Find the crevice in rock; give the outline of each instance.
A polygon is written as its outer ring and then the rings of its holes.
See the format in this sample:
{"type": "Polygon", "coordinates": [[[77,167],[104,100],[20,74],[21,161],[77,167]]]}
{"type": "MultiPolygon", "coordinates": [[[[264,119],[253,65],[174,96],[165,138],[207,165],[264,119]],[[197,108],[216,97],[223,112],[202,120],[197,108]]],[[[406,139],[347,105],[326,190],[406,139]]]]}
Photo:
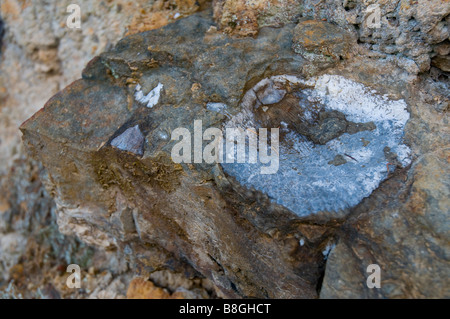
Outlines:
{"type": "Polygon", "coordinates": [[[2,53],[3,42],[3,38],[5,33],[5,27],[4,20],[3,22],[1,15],[0,18],[0,57],[2,53]]]}

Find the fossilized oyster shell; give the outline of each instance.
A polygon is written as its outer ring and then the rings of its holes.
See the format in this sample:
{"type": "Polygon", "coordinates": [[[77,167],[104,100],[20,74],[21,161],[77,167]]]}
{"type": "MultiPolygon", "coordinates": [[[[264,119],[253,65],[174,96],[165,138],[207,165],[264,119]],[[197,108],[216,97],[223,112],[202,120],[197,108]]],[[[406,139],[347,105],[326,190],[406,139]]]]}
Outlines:
{"type": "Polygon", "coordinates": [[[277,76],[262,80],[253,88],[249,90],[242,100],[242,111],[233,117],[225,126],[232,127],[256,128],[266,125],[279,126],[282,131],[279,152],[279,170],[274,174],[260,174],[261,163],[222,163],[224,170],[227,174],[234,176],[239,183],[249,188],[253,188],[267,194],[272,201],[289,209],[301,217],[321,211],[339,211],[356,205],[365,197],[369,196],[388,175],[389,163],[385,150],[387,146],[397,157],[397,163],[400,167],[410,164],[409,149],[403,142],[403,131],[409,116],[406,103],[402,100],[395,101],[379,95],[363,85],[340,76],[332,75],[324,75],[307,81],[291,76],[277,76]],[[264,95],[264,100],[274,102],[269,105],[259,97],[264,95]],[[280,92],[284,89],[287,93],[281,98],[280,92]],[[336,162],[336,158],[346,160],[336,162]]]}

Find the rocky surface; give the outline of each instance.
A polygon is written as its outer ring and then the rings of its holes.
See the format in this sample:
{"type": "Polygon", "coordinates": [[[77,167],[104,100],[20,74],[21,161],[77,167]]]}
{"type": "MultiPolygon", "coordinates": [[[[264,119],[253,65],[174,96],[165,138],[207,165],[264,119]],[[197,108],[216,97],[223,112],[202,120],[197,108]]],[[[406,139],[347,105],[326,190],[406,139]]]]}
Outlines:
{"type": "Polygon", "coordinates": [[[216,0],[214,4],[214,13],[220,27],[227,32],[239,35],[255,35],[262,26],[279,26],[305,19],[324,20],[345,28],[356,37],[361,45],[361,49],[370,51],[363,54],[376,58],[392,60],[395,64],[411,73],[417,73],[427,71],[430,67],[430,58],[440,55],[440,51],[449,46],[449,31],[448,27],[450,6],[449,1],[435,0],[427,1],[399,0],[377,1],[345,0],[341,1],[329,0],[272,0],[268,1],[216,0]]]}
{"type": "MultiPolygon", "coordinates": [[[[218,30],[210,12],[206,11],[180,20],[160,29],[130,36],[120,41],[115,48],[93,59],[84,70],[82,78],[55,95],[45,106],[21,127],[24,141],[31,155],[46,167],[48,188],[56,200],[59,226],[63,233],[76,235],[84,241],[108,249],[119,248],[133,267],[145,278],[162,269],[184,274],[193,280],[211,280],[219,297],[301,298],[322,297],[448,297],[448,173],[448,83],[399,66],[395,59],[379,59],[345,54],[346,58],[326,61],[306,59],[303,52],[294,51],[300,26],[290,23],[280,28],[263,27],[254,38],[231,37],[218,30]],[[224,126],[253,118],[259,107],[270,107],[289,98],[291,92],[307,93],[309,83],[319,83],[324,78],[343,79],[340,83],[358,83],[367,89],[371,100],[403,105],[396,114],[394,106],[386,108],[389,121],[407,123],[403,131],[385,124],[381,125],[408,145],[407,158],[379,142],[382,156],[377,165],[386,169],[380,184],[357,202],[338,210],[331,208],[299,215],[292,207],[276,201],[263,190],[247,186],[227,170],[224,164],[188,163],[176,164],[171,159],[171,151],[175,143],[170,137],[175,129],[182,127],[194,133],[194,120],[202,121],[203,128],[224,126]],[[382,289],[369,289],[366,284],[366,267],[371,264],[379,264],[382,270],[382,289]],[[260,84],[262,80],[284,75],[286,87],[260,84]],[[304,79],[303,86],[289,87],[294,78],[304,79]]],[[[369,134],[374,128],[357,129],[359,123],[369,123],[362,104],[350,120],[338,113],[322,113],[316,134],[329,131],[331,127],[352,126],[353,134],[369,134]],[[326,119],[333,119],[333,125],[326,125],[326,119]]],[[[333,46],[326,32],[308,35],[313,42],[310,47],[329,47],[331,57],[342,56],[342,48],[333,46]]],[[[130,287],[129,294],[154,295],[154,286],[141,280],[130,287]]],[[[328,94],[350,99],[355,92],[338,86],[336,91],[324,91],[328,94]]],[[[346,171],[350,165],[330,155],[328,165],[346,171]]],[[[338,139],[353,135],[343,129],[322,142],[328,145],[338,139]]],[[[349,42],[345,52],[360,52],[359,44],[349,42]]],[[[438,4],[435,9],[447,11],[437,15],[436,21],[441,21],[449,11],[438,4]]],[[[370,137],[361,137],[361,147],[370,147],[370,137]]],[[[273,117],[281,119],[288,114],[282,107],[273,117]]],[[[169,298],[176,290],[155,292],[169,298]]],[[[332,99],[328,107],[341,108],[332,99]]],[[[370,118],[377,115],[374,109],[367,114],[370,118]]],[[[258,128],[258,121],[249,123],[258,128]]]]}
{"type": "Polygon", "coordinates": [[[65,236],[61,234],[55,221],[56,217],[55,204],[42,185],[38,173],[43,170],[38,163],[27,160],[15,160],[13,169],[0,185],[3,190],[0,199],[2,213],[0,221],[0,231],[2,235],[0,239],[0,268],[2,276],[0,280],[4,285],[0,291],[0,298],[42,298],[46,299],[65,298],[110,298],[125,297],[126,288],[132,277],[126,262],[122,261],[116,252],[106,252],[89,246],[72,236],[65,236]],[[70,289],[66,285],[67,274],[66,269],[68,264],[78,264],[83,270],[83,289],[77,290],[70,289]]]}
{"type": "Polygon", "coordinates": [[[57,1],[39,2],[12,0],[3,0],[0,5],[4,31],[2,55],[0,74],[0,101],[1,105],[0,124],[1,141],[0,146],[0,173],[5,174],[11,166],[12,161],[22,156],[20,134],[17,130],[21,123],[42,107],[48,98],[81,76],[81,70],[93,57],[110,48],[125,35],[152,29],[159,27],[198,10],[204,2],[186,1],[98,1],[82,4],[80,8],[82,20],[80,29],[71,29],[66,26],[66,20],[69,15],[66,10],[71,1],[57,1]]]}
{"type": "Polygon", "coordinates": [[[0,252],[0,297],[46,298],[51,297],[80,298],[125,297],[128,284],[133,276],[128,267],[117,262],[116,252],[105,253],[70,236],[60,234],[56,222],[55,205],[51,197],[44,189],[38,175],[41,166],[26,156],[21,141],[20,124],[43,106],[50,96],[81,76],[81,71],[87,62],[114,44],[125,35],[156,28],[201,9],[204,1],[105,1],[83,2],[81,6],[81,29],[70,29],[66,26],[67,6],[73,1],[39,1],[5,0],[0,2],[0,238],[1,245],[0,252]],[[68,289],[64,282],[68,275],[64,270],[70,262],[80,263],[85,279],[82,290],[68,289]],[[53,291],[48,296],[43,291],[53,291]]]}
{"type": "MultiPolygon", "coordinates": [[[[125,35],[157,28],[209,6],[202,1],[101,1],[82,6],[82,29],[73,31],[65,27],[67,1],[43,2],[3,0],[0,8],[0,259],[0,298],[170,298],[251,297],[394,298],[449,297],[448,184],[448,58],[450,47],[448,35],[449,1],[438,1],[250,1],[218,0],[213,2],[214,14],[205,13],[154,32],[127,37],[113,50],[113,45],[125,35]],[[378,168],[382,173],[370,196],[342,210],[309,210],[301,217],[256,187],[248,188],[218,165],[195,164],[177,165],[170,161],[171,129],[182,126],[192,131],[193,119],[203,119],[203,127],[222,127],[245,109],[242,98],[263,79],[287,74],[309,81],[325,76],[338,76],[358,83],[391,101],[405,101],[410,118],[398,136],[409,149],[410,164],[401,163],[399,151],[381,141],[378,168]],[[50,101],[44,110],[23,126],[25,143],[37,161],[31,160],[23,153],[18,126],[41,107],[50,96],[81,76],[81,70],[94,56],[106,51],[87,65],[82,78],[50,101]],[[65,267],[70,263],[81,264],[84,277],[81,290],[67,289],[65,267]],[[366,284],[367,266],[375,263],[381,266],[381,289],[369,289],[366,284]],[[380,28],[368,25],[372,5],[380,5],[380,28]],[[135,272],[143,276],[132,281],[135,272]],[[84,87],[90,95],[80,93],[84,87]]],[[[259,122],[280,123],[281,142],[287,141],[282,121],[300,134],[310,132],[289,116],[292,96],[306,104],[310,103],[304,86],[288,85],[284,88],[266,87],[256,93],[263,106],[252,110],[259,122]]],[[[343,121],[342,115],[324,112],[321,126],[301,143],[311,143],[311,138],[325,132],[333,140],[361,128],[343,121]]],[[[319,162],[346,172],[350,166],[356,167],[355,156],[347,151],[328,155],[319,162]]],[[[374,140],[364,135],[357,146],[373,148],[374,140]]],[[[301,170],[298,176],[314,177],[310,170],[301,170]]]]}
{"type": "Polygon", "coordinates": [[[353,42],[356,42],[355,37],[341,28],[333,24],[327,22],[314,20],[307,20],[298,23],[295,30],[295,34],[293,40],[293,50],[297,53],[302,55],[309,60],[319,60],[324,63],[330,60],[338,60],[349,57],[351,49],[355,47],[353,42]]]}
{"type": "Polygon", "coordinates": [[[263,224],[260,213],[245,221],[263,207],[248,208],[218,165],[195,166],[175,164],[170,157],[173,143],[167,138],[176,127],[192,127],[194,120],[202,120],[205,127],[220,125],[225,116],[205,109],[207,102],[225,102],[235,109],[248,80],[264,76],[264,63],[270,68],[275,51],[282,61],[288,57],[294,57],[294,62],[284,64],[287,70],[295,71],[304,62],[300,56],[296,59],[291,50],[291,27],[285,29],[286,37],[274,48],[269,39],[279,36],[279,30],[271,30],[257,41],[250,39],[234,40],[220,33],[207,32],[214,23],[207,12],[202,15],[185,19],[154,32],[134,35],[123,40],[117,45],[117,49],[92,60],[83,73],[83,79],[75,82],[47,104],[45,108],[22,126],[26,142],[32,154],[45,163],[52,180],[51,184],[58,207],[60,229],[66,233],[75,233],[85,241],[108,248],[118,246],[123,249],[144,275],[162,268],[179,272],[183,270],[193,277],[212,279],[226,297],[314,297],[320,274],[316,265],[323,261],[322,248],[325,230],[322,226],[315,227],[311,238],[313,249],[301,251],[295,234],[276,231],[277,224],[288,228],[305,226],[289,226],[290,215],[285,211],[278,220],[272,219],[275,225],[263,224]],[[124,152],[110,144],[119,136],[126,135],[129,128],[137,126],[145,137],[142,158],[139,153],[124,152]],[[145,95],[161,83],[164,87],[159,103],[151,108],[134,99],[137,82],[145,95]],[[242,68],[242,74],[223,67],[230,64],[242,68]],[[252,48],[260,47],[257,56],[252,48]],[[70,111],[73,107],[79,111],[74,114],[70,111]]]}

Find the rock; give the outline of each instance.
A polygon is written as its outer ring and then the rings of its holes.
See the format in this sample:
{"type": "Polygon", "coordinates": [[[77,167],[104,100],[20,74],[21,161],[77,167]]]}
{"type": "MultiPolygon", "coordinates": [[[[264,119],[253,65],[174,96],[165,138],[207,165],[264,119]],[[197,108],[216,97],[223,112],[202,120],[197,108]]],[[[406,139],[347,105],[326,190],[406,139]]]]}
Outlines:
{"type": "Polygon", "coordinates": [[[195,289],[191,290],[186,289],[181,287],[171,293],[166,289],[159,287],[155,286],[153,282],[146,280],[143,278],[138,277],[133,279],[130,283],[127,293],[127,299],[203,299],[206,297],[199,294],[195,289]]]}
{"type": "Polygon", "coordinates": [[[314,20],[309,20],[298,23],[294,31],[293,46],[293,50],[310,60],[318,60],[323,62],[338,61],[341,59],[348,58],[351,53],[354,40],[352,39],[352,35],[347,32],[343,29],[337,26],[327,22],[314,20]]]}
{"type": "Polygon", "coordinates": [[[438,55],[445,56],[450,54],[450,42],[443,41],[445,42],[441,43],[434,48],[434,50],[438,55]]]}
{"type": "Polygon", "coordinates": [[[177,7],[152,5],[146,0],[129,2],[125,1],[81,3],[82,30],[74,30],[66,27],[65,22],[69,14],[66,9],[72,0],[37,2],[10,0],[0,1],[0,198],[0,242],[6,243],[14,238],[17,245],[8,247],[0,253],[0,297],[41,298],[56,295],[47,287],[54,287],[63,298],[88,298],[96,288],[100,287],[95,296],[121,297],[125,295],[127,286],[126,271],[117,261],[116,252],[105,252],[81,242],[74,237],[61,235],[56,221],[55,204],[51,197],[44,189],[37,172],[43,168],[27,157],[22,146],[18,125],[41,108],[51,95],[80,77],[80,72],[88,61],[113,45],[126,34],[156,28],[198,10],[204,3],[199,1],[200,7],[193,1],[177,1],[177,7]],[[87,271],[85,265],[94,265],[102,271],[107,270],[113,278],[108,282],[100,282],[95,275],[88,279],[93,288],[84,290],[68,289],[66,285],[66,274],[60,270],[71,262],[80,263],[83,273],[87,271]]]}
{"type": "Polygon", "coordinates": [[[431,62],[432,65],[446,72],[450,72],[450,56],[448,55],[444,56],[437,56],[432,59],[431,62]]]}
{"type": "Polygon", "coordinates": [[[260,28],[269,26],[274,27],[278,27],[288,23],[295,22],[301,13],[301,2],[297,0],[277,1],[279,0],[258,0],[250,2],[243,0],[213,0],[214,17],[220,28],[226,32],[242,36],[253,36],[257,34],[260,28]]]}
{"type": "Polygon", "coordinates": [[[171,295],[168,291],[158,287],[155,287],[153,283],[142,278],[134,278],[130,283],[127,293],[127,299],[170,299],[171,295]]]}
{"type": "Polygon", "coordinates": [[[143,155],[143,149],[144,137],[141,132],[138,125],[135,126],[124,131],[121,135],[120,135],[115,138],[111,141],[111,146],[115,147],[121,150],[126,151],[139,155],[143,155]]]}
{"type": "Polygon", "coordinates": [[[365,1],[361,0],[349,1],[330,1],[300,0],[280,1],[276,0],[247,2],[242,0],[216,0],[213,5],[215,17],[223,31],[244,36],[248,35],[253,36],[264,26],[280,26],[300,20],[315,20],[317,25],[324,21],[341,27],[354,35],[362,46],[366,46],[372,50],[372,55],[399,55],[399,57],[414,60],[419,67],[420,72],[428,71],[430,64],[429,59],[434,47],[444,44],[449,41],[449,32],[448,28],[450,5],[448,1],[436,0],[421,2],[410,0],[403,1],[399,4],[389,1],[365,1]]]}
{"type": "Polygon", "coordinates": [[[0,35],[3,34],[0,67],[0,134],[2,142],[0,144],[0,175],[6,175],[13,161],[23,154],[21,147],[20,134],[17,129],[18,125],[40,109],[48,99],[62,88],[80,77],[80,70],[94,57],[112,46],[125,35],[157,28],[175,20],[180,16],[186,16],[202,8],[206,3],[201,0],[178,0],[176,7],[158,1],[150,5],[147,0],[110,2],[106,3],[97,2],[81,6],[82,27],[79,31],[68,28],[65,24],[68,15],[67,8],[72,2],[68,0],[33,3],[29,1],[5,0],[0,3],[0,15],[3,23],[0,29],[0,35]]]}
{"type": "Polygon", "coordinates": [[[342,165],[346,163],[347,163],[347,162],[343,156],[339,154],[338,155],[337,154],[333,160],[328,162],[328,164],[331,164],[337,166],[342,165]]]}
{"type": "Polygon", "coordinates": [[[416,165],[416,169],[408,174],[400,174],[388,181],[384,191],[378,191],[359,209],[371,212],[367,215],[363,214],[346,222],[338,244],[329,257],[321,294],[321,298],[436,298],[448,296],[449,273],[447,252],[449,247],[443,232],[449,228],[447,214],[449,207],[449,188],[443,185],[449,177],[445,169],[449,153],[445,151],[439,151],[434,154],[425,155],[416,165]],[[381,289],[369,289],[363,279],[370,275],[366,268],[371,264],[378,264],[381,269],[381,289]],[[407,195],[411,189],[414,194],[407,195]]]}
{"type": "MultiPolygon", "coordinates": [[[[290,24],[278,29],[266,28],[256,38],[235,38],[209,31],[214,24],[207,11],[180,20],[163,28],[125,38],[113,49],[92,60],[83,72],[83,77],[52,98],[43,109],[22,125],[23,139],[31,155],[44,163],[50,178],[46,179],[58,206],[58,221],[62,232],[76,235],[88,242],[110,249],[119,248],[140,275],[147,278],[156,270],[163,269],[185,274],[192,280],[211,280],[223,297],[244,297],[301,298],[339,296],[336,281],[329,273],[339,268],[347,253],[339,247],[354,245],[346,235],[346,229],[361,229],[388,202],[410,210],[402,201],[383,194],[392,190],[394,195],[408,188],[387,172],[385,156],[395,154],[399,164],[394,172],[395,176],[405,176],[411,160],[409,147],[402,143],[410,108],[416,123],[423,98],[418,98],[410,78],[389,62],[360,61],[350,56],[351,64],[328,71],[338,73],[305,79],[302,71],[307,62],[291,49],[298,27],[290,24]],[[194,132],[199,121],[203,127],[225,127],[263,128],[263,113],[279,109],[272,118],[284,125],[280,151],[280,174],[256,174],[255,168],[242,164],[175,163],[172,152],[175,141],[166,138],[179,128],[194,132]],[[164,89],[151,109],[136,99],[137,86],[145,94],[161,84],[164,89]],[[291,137],[301,138],[301,126],[294,133],[288,123],[303,124],[312,141],[295,144],[291,137]],[[296,152],[307,144],[318,153],[314,159],[303,162],[296,152]],[[356,80],[392,93],[396,99],[378,95],[356,80]],[[345,165],[325,164],[336,155],[345,155],[349,162],[345,165]],[[323,186],[325,176],[331,178],[334,188],[323,186]],[[322,289],[319,282],[326,262],[327,270],[322,289]],[[287,170],[292,163],[309,169],[287,170]],[[304,189],[311,190],[315,196],[300,194],[304,189]],[[295,202],[296,198],[304,198],[306,202],[295,202]],[[294,110],[286,112],[285,103],[294,110]]],[[[369,253],[360,260],[352,260],[352,271],[359,279],[348,277],[344,284],[352,287],[367,277],[359,270],[376,248],[368,246],[369,253]]],[[[333,40],[329,43],[320,28],[311,38],[341,53],[346,51],[333,40]]],[[[414,149],[421,153],[433,145],[409,136],[414,149]]],[[[388,291],[370,295],[361,287],[354,291],[362,296],[392,296],[388,291]]],[[[394,256],[380,254],[385,266],[395,263],[394,256]]],[[[389,272],[400,282],[409,282],[395,272],[389,272]]],[[[392,224],[379,223],[381,233],[392,224]]],[[[155,290],[145,280],[146,292],[155,290]]],[[[407,259],[408,244],[402,249],[407,259]]],[[[430,282],[436,279],[428,273],[430,282]]]]}
{"type": "Polygon", "coordinates": [[[294,215],[286,211],[269,223],[262,222],[271,212],[263,206],[252,208],[243,202],[239,191],[233,189],[219,165],[181,165],[171,161],[171,149],[176,142],[160,138],[162,132],[172,132],[179,127],[193,128],[194,120],[203,120],[203,127],[220,126],[226,116],[207,109],[208,102],[227,103],[227,112],[234,113],[247,84],[272,72],[294,72],[302,67],[304,60],[291,51],[293,24],[281,29],[272,29],[255,39],[235,39],[207,32],[214,23],[206,12],[183,19],[159,30],[127,37],[112,50],[93,60],[83,72],[83,79],[76,81],[48,102],[42,111],[22,126],[25,142],[32,155],[44,162],[53,181],[51,187],[63,191],[57,199],[59,228],[65,233],[75,234],[87,242],[111,249],[118,246],[141,274],[147,276],[156,269],[166,269],[187,274],[189,278],[210,278],[224,296],[287,297],[317,297],[316,285],[320,277],[319,265],[322,261],[321,246],[329,231],[326,226],[289,225],[294,215]],[[112,146],[123,143],[115,139],[137,125],[145,138],[143,156],[132,152],[124,152],[112,146]],[[134,99],[136,84],[129,85],[130,78],[140,85],[144,94],[162,83],[164,88],[157,104],[149,108],[134,99]],[[132,214],[135,227],[123,228],[122,214],[132,214]],[[313,250],[299,249],[300,236],[307,238],[313,250]],[[274,47],[273,38],[281,39],[274,47]],[[61,156],[52,156],[56,150],[61,156]],[[258,213],[263,208],[267,213],[258,213]]]}
{"type": "Polygon", "coordinates": [[[95,288],[108,290],[108,294],[113,297],[125,294],[127,282],[127,267],[125,263],[118,260],[117,252],[105,252],[86,245],[76,238],[62,235],[58,230],[55,213],[55,204],[42,185],[38,173],[41,169],[37,163],[22,159],[14,161],[14,168],[0,183],[1,194],[6,198],[0,200],[0,234],[0,268],[2,275],[0,282],[6,283],[0,287],[0,295],[4,298],[88,298],[95,288]],[[73,263],[80,265],[83,279],[86,279],[86,285],[83,284],[82,289],[74,291],[66,286],[67,275],[66,266],[73,263]],[[87,270],[90,266],[100,270],[105,270],[119,280],[126,282],[121,286],[108,286],[109,282],[103,282],[96,276],[88,277],[87,270]],[[51,277],[44,276],[45,273],[53,273],[51,277]]]}
{"type": "MultiPolygon", "coordinates": [[[[293,2],[304,17],[330,21],[358,37],[368,51],[361,51],[340,63],[308,62],[291,50],[296,17],[285,15],[287,6],[266,17],[284,17],[271,20],[280,29],[261,28],[264,11],[247,9],[244,15],[227,15],[237,2],[222,1],[217,26],[207,12],[179,21],[162,29],[127,37],[114,48],[93,59],[83,71],[82,78],[52,98],[40,112],[22,126],[26,147],[48,170],[39,172],[56,202],[56,207],[38,183],[37,173],[23,173],[29,166],[11,160],[16,139],[15,124],[35,111],[41,100],[59,90],[59,82],[65,83],[91,56],[104,50],[111,39],[121,35],[130,19],[117,19],[121,25],[113,33],[99,33],[100,45],[93,50],[94,40],[69,33],[60,34],[61,27],[44,26],[48,42],[32,40],[16,19],[40,23],[25,2],[23,12],[14,0],[1,2],[10,32],[6,32],[6,58],[1,65],[4,76],[0,79],[1,119],[1,171],[14,167],[0,192],[0,230],[24,242],[0,257],[12,261],[2,273],[14,279],[0,295],[37,297],[38,287],[47,287],[42,275],[35,274],[30,287],[23,285],[25,278],[43,265],[43,272],[58,273],[52,260],[43,259],[44,255],[66,256],[65,251],[75,252],[70,258],[89,261],[86,292],[74,294],[66,289],[64,272],[55,277],[44,295],[68,297],[122,298],[131,277],[117,260],[127,261],[150,288],[180,297],[322,297],[343,298],[447,297],[448,273],[448,184],[447,123],[448,87],[441,74],[434,79],[426,72],[430,57],[444,50],[448,3],[432,0],[428,7],[403,0],[398,11],[390,2],[380,2],[382,29],[370,29],[365,22],[365,2],[302,1],[302,8],[293,2]],[[313,136],[322,136],[331,120],[333,129],[322,145],[297,132],[290,126],[300,120],[284,109],[275,115],[280,131],[280,148],[273,153],[280,153],[280,173],[263,179],[250,167],[221,164],[178,164],[171,161],[171,132],[180,127],[193,131],[193,121],[201,119],[204,127],[224,128],[237,122],[263,128],[256,118],[283,105],[295,108],[308,129],[319,123],[313,136]],[[137,84],[145,96],[161,83],[165,86],[152,108],[136,100],[137,84]],[[111,251],[105,255],[94,253],[87,246],[57,232],[51,212],[55,211],[61,231],[111,251]],[[381,289],[369,289],[366,283],[370,263],[381,266],[381,289]],[[182,275],[182,282],[165,278],[159,283],[154,274],[160,272],[182,275]],[[346,123],[341,116],[320,116],[320,106],[343,113],[346,123]],[[228,25],[230,33],[255,37],[237,39],[220,33],[228,25]],[[51,225],[44,239],[36,235],[43,225],[51,225]],[[36,233],[18,235],[28,224],[36,228],[36,233]],[[10,110],[22,110],[27,111],[9,117],[10,110]],[[82,58],[71,59],[76,52],[83,52],[82,58]],[[72,50],[72,43],[81,43],[79,50],[72,50]],[[249,27],[239,24],[249,16],[249,27]],[[61,63],[53,64],[56,51],[61,63]],[[30,261],[31,252],[41,257],[30,261]],[[346,165],[334,166],[344,158],[346,165]],[[287,171],[287,162],[296,164],[287,171]],[[385,164],[397,161],[395,167],[385,164]],[[32,262],[42,262],[38,268],[32,262]]],[[[125,15],[128,7],[109,4],[89,9],[88,22],[101,29],[94,13],[111,7],[108,22],[120,11],[125,15]]],[[[136,27],[145,30],[158,25],[142,23],[147,19],[136,19],[136,27]]],[[[64,12],[46,4],[45,10],[64,12]]],[[[311,38],[323,39],[322,32],[311,38]]]]}
{"type": "Polygon", "coordinates": [[[420,73],[420,69],[418,65],[414,62],[414,60],[399,56],[390,56],[386,58],[388,59],[387,60],[393,61],[397,66],[405,70],[409,73],[417,75],[416,74],[420,73]]]}

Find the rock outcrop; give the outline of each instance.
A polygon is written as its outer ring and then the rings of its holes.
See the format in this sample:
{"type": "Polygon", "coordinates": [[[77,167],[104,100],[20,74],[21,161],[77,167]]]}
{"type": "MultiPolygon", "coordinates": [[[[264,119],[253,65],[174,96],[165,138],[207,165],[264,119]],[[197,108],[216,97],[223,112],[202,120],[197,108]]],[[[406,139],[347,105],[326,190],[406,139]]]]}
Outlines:
{"type": "Polygon", "coordinates": [[[214,0],[214,7],[215,16],[220,26],[227,32],[239,35],[255,35],[261,27],[270,26],[279,26],[305,19],[324,20],[342,27],[354,34],[366,54],[376,58],[392,60],[395,64],[411,73],[417,73],[429,70],[431,58],[441,59],[441,51],[449,46],[449,22],[450,2],[441,0],[423,1],[403,0],[399,1],[325,0],[273,0],[267,1],[221,0],[214,0]]]}
{"type": "MultiPolygon", "coordinates": [[[[164,269],[198,279],[212,281],[221,297],[299,298],[328,297],[448,297],[448,173],[448,98],[445,94],[448,84],[409,72],[390,59],[372,59],[357,55],[357,44],[350,40],[340,47],[323,32],[312,34],[306,48],[331,59],[306,59],[304,50],[298,51],[298,25],[288,23],[280,28],[265,27],[253,38],[237,38],[219,32],[210,12],[206,11],[180,20],[163,28],[126,37],[113,48],[90,61],[79,79],[49,100],[43,109],[22,125],[23,139],[29,153],[47,168],[46,184],[57,205],[59,227],[63,233],[76,235],[86,242],[108,249],[119,248],[138,272],[145,277],[164,269]],[[253,166],[195,160],[197,126],[222,130],[234,125],[250,130],[264,127],[257,112],[272,112],[271,118],[280,122],[280,147],[272,145],[272,154],[279,155],[280,170],[263,178],[253,166]],[[194,163],[173,162],[174,133],[179,127],[194,134],[194,163]],[[382,270],[382,287],[372,290],[366,285],[367,267],[378,263],[382,270]],[[331,162],[338,155],[347,160],[336,165],[331,162]],[[292,100],[302,108],[293,113],[292,100]],[[316,139],[331,131],[335,132],[324,139],[316,139]]],[[[425,43],[427,55],[432,48],[425,43]]],[[[200,148],[206,145],[200,136],[200,148]]],[[[444,16],[436,14],[436,22],[444,16]]]]}

